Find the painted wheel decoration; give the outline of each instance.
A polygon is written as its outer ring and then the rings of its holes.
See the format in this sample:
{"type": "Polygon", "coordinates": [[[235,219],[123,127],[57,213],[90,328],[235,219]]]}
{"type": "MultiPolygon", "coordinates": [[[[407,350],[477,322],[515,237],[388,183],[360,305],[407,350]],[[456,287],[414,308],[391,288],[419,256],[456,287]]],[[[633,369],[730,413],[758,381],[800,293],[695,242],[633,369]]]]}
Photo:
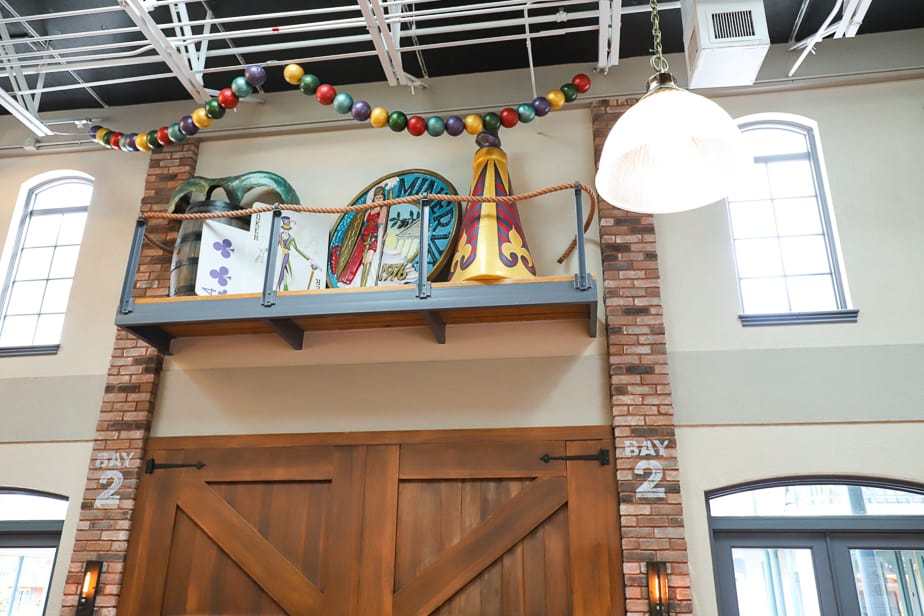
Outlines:
{"type": "MultiPolygon", "coordinates": [[[[420,207],[416,204],[400,204],[386,208],[372,209],[341,214],[331,230],[328,257],[328,288],[395,285],[417,283],[419,268],[420,207]]],[[[443,177],[431,171],[414,169],[397,172],[380,178],[363,189],[351,202],[351,206],[417,194],[457,194],[456,189],[443,177]]],[[[446,264],[455,245],[456,237],[461,220],[461,209],[458,203],[439,201],[430,204],[430,226],[428,250],[428,280],[434,280],[446,264]]]]}
{"type": "MultiPolygon", "coordinates": [[[[314,96],[319,104],[332,107],[336,113],[350,116],[357,121],[367,122],[378,129],[387,126],[394,132],[406,131],[415,136],[426,134],[436,138],[445,134],[455,137],[465,132],[476,136],[484,132],[496,134],[500,128],[512,128],[521,123],[528,123],[577,99],[578,95],[590,91],[591,79],[585,74],[575,75],[570,82],[528,102],[494,112],[481,114],[453,115],[446,117],[435,115],[425,118],[419,115],[408,115],[401,111],[391,111],[362,100],[355,100],[347,93],[337,91],[333,85],[322,83],[318,77],[308,73],[298,64],[288,64],[282,74],[287,82],[298,87],[306,95],[314,96]]],[[[125,133],[97,125],[89,128],[89,137],[95,142],[107,148],[126,152],[155,151],[185,140],[224,116],[228,109],[235,109],[241,100],[251,95],[254,89],[266,82],[266,72],[260,65],[249,65],[242,76],[235,77],[230,86],[221,90],[218,95],[174,123],[151,130],[125,133]]]]}

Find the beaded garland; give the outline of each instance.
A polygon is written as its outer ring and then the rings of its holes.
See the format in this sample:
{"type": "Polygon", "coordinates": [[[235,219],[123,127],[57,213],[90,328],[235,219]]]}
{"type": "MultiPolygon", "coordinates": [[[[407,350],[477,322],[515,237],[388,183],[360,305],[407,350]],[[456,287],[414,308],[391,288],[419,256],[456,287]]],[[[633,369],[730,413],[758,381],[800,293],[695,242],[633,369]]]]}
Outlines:
{"type": "MultiPolygon", "coordinates": [[[[288,64],[282,73],[287,82],[298,87],[305,95],[314,95],[320,104],[333,107],[337,113],[350,116],[357,121],[367,122],[378,129],[387,126],[394,132],[406,131],[415,137],[425,134],[435,137],[443,135],[458,136],[465,132],[483,139],[482,133],[488,133],[495,137],[500,128],[512,128],[520,123],[528,123],[562,107],[590,89],[592,80],[585,74],[575,75],[570,82],[528,102],[494,112],[481,114],[453,115],[446,118],[436,115],[427,118],[417,115],[408,116],[403,111],[391,111],[363,100],[355,100],[345,92],[337,92],[334,86],[321,82],[317,76],[306,72],[297,64],[288,64]]],[[[230,86],[221,90],[217,96],[172,124],[148,131],[123,133],[96,124],[89,129],[90,139],[105,147],[126,152],[155,151],[185,140],[224,116],[227,110],[236,108],[240,100],[251,95],[254,88],[266,82],[266,72],[261,65],[246,66],[244,75],[234,78],[230,86]]]]}

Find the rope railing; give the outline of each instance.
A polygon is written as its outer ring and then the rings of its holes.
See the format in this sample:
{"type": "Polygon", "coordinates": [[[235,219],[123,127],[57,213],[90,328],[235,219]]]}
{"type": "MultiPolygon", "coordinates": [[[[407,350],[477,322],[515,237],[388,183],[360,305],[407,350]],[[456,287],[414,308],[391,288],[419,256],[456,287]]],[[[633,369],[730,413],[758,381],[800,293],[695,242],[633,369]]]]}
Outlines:
{"type": "MultiPolygon", "coordinates": [[[[528,200],[551,193],[579,188],[588,195],[590,203],[588,214],[584,222],[584,231],[588,231],[596,211],[596,193],[584,183],[567,183],[554,185],[522,194],[502,196],[434,194],[430,193],[413,195],[387,200],[365,203],[352,206],[334,207],[307,206],[291,204],[278,204],[279,209],[296,212],[331,214],[338,214],[362,211],[395,205],[419,202],[423,200],[434,201],[444,201],[461,203],[484,202],[511,203],[528,200]]],[[[176,221],[244,217],[274,211],[276,204],[231,211],[193,213],[145,212],[140,215],[146,220],[165,220],[176,221]]],[[[556,262],[563,263],[576,247],[576,235],[556,262]]],[[[145,239],[166,252],[172,252],[163,244],[149,237],[146,232],[145,239]]]]}

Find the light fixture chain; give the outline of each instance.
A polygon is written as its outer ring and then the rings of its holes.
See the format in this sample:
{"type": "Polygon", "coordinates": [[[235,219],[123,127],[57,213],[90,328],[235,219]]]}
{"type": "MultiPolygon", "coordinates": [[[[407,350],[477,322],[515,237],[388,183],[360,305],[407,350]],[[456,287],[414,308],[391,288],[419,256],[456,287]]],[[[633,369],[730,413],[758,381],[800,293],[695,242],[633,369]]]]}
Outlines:
{"type": "Polygon", "coordinates": [[[657,0],[650,0],[652,32],[654,45],[654,55],[651,59],[650,63],[653,70],[658,73],[664,73],[668,71],[669,65],[662,52],[662,37],[660,27],[660,21],[657,0]]]}

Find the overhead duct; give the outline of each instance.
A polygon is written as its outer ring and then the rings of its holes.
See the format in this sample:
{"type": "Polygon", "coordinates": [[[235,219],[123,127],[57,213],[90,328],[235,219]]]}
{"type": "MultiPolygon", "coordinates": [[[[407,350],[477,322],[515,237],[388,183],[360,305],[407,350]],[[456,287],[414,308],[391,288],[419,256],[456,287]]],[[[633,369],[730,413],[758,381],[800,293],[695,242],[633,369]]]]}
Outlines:
{"type": "Polygon", "coordinates": [[[684,31],[685,52],[690,88],[723,87],[753,85],[770,45],[766,16],[762,0],[681,0],[681,8],[684,31]]]}

